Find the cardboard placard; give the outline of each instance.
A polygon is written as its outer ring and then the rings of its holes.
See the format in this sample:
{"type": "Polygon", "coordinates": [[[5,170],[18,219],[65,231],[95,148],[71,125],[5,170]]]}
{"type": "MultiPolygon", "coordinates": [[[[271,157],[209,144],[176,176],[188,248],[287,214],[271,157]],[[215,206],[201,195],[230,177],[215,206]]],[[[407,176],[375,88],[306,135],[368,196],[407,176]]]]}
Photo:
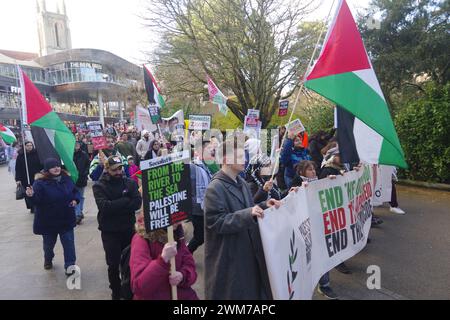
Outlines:
{"type": "Polygon", "coordinates": [[[211,123],[212,117],[209,115],[189,115],[189,125],[188,129],[191,130],[210,130],[211,128],[211,123]]]}
{"type": "Polygon", "coordinates": [[[175,153],[150,160],[141,162],[143,197],[144,219],[147,232],[165,228],[187,219],[192,207],[191,198],[190,169],[189,162],[190,156],[189,151],[175,153]]]}
{"type": "Polygon", "coordinates": [[[93,146],[94,150],[96,150],[107,149],[108,145],[106,139],[106,138],[103,133],[103,129],[102,125],[100,121],[91,121],[93,122],[88,122],[86,123],[90,133],[93,146]]]}
{"type": "Polygon", "coordinates": [[[295,119],[295,120],[287,124],[286,127],[288,132],[292,132],[296,135],[300,133],[305,131],[305,128],[300,120],[301,119],[295,119]]]}
{"type": "Polygon", "coordinates": [[[286,116],[288,113],[289,102],[288,100],[284,100],[279,102],[279,111],[278,116],[281,117],[286,116]]]}

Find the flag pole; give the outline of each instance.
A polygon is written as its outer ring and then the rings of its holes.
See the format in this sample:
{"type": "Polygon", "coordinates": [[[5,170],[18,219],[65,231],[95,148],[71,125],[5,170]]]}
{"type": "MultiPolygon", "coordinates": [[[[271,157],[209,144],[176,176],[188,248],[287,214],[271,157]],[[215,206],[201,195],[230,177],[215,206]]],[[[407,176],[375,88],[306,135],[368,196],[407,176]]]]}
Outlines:
{"type": "MultiPolygon", "coordinates": [[[[328,14],[326,18],[325,24],[322,26],[321,31],[308,64],[307,69],[305,73],[309,70],[316,54],[317,50],[323,34],[328,23],[332,10],[334,6],[335,0],[333,1],[328,14]]],[[[304,87],[304,79],[302,79],[300,87],[294,103],[294,105],[287,123],[288,124],[291,122],[300,98],[302,91],[304,87]]],[[[276,158],[275,164],[273,168],[272,175],[270,181],[273,181],[274,176],[280,160],[280,156],[279,154],[276,158]]],[[[286,137],[289,133],[286,127],[286,131],[282,139],[281,144],[279,147],[280,151],[280,154],[285,142],[286,137]]]]}
{"type": "Polygon", "coordinates": [[[21,106],[19,114],[21,122],[22,144],[23,145],[24,159],[26,171],[28,185],[30,185],[29,169],[28,166],[27,159],[27,155],[25,147],[25,118],[26,118],[24,113],[25,103],[24,97],[25,97],[24,91],[24,87],[21,72],[21,70],[18,64],[16,64],[17,76],[17,80],[19,87],[20,85],[21,91],[20,95],[21,97],[21,102],[20,104],[21,106]]]}

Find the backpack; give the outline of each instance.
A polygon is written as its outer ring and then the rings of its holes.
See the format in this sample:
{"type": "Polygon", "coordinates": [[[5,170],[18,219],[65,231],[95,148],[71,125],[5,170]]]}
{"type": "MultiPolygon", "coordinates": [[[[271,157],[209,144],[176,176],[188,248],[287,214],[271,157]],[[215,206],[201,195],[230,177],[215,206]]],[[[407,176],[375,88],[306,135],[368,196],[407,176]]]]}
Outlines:
{"type": "Polygon", "coordinates": [[[131,273],[129,264],[130,260],[131,250],[131,245],[129,245],[122,251],[121,255],[119,268],[120,272],[121,282],[121,290],[120,294],[122,299],[127,300],[132,300],[133,296],[133,293],[131,289],[131,273]]]}
{"type": "MultiPolygon", "coordinates": [[[[120,294],[122,299],[127,300],[132,300],[134,295],[131,289],[131,275],[130,264],[131,248],[131,244],[124,248],[121,254],[119,269],[120,273],[121,283],[121,290],[120,294]]],[[[149,241],[146,239],[150,252],[151,258],[156,259],[153,255],[151,249],[149,241]]]]}

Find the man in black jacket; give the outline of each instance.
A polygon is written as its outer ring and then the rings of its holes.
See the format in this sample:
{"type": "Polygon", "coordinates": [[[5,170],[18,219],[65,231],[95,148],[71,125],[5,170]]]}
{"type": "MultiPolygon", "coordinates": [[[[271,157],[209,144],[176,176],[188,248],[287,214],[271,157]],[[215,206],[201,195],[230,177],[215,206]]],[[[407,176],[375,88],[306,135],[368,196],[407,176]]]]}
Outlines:
{"type": "Polygon", "coordinates": [[[80,200],[79,204],[75,207],[76,217],[76,221],[79,225],[84,218],[83,210],[85,197],[84,196],[84,191],[87,184],[90,162],[88,154],[82,150],[81,146],[82,146],[80,141],[75,142],[75,150],[73,159],[78,171],[79,175],[76,185],[80,195],[80,200]]]}
{"type": "Polygon", "coordinates": [[[119,274],[120,257],[123,249],[129,245],[134,234],[135,214],[136,210],[140,209],[142,204],[142,199],[135,181],[124,177],[122,159],[117,156],[110,156],[105,164],[105,170],[99,180],[93,187],[94,195],[99,212],[97,217],[108,267],[108,274],[112,296],[114,300],[120,299],[120,292],[121,282],[119,274]]]}

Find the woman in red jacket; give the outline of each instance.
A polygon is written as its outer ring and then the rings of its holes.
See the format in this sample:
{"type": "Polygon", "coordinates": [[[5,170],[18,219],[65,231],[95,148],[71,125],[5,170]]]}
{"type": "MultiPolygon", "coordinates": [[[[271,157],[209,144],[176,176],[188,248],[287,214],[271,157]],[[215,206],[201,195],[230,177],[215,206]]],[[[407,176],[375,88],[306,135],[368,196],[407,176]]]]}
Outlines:
{"type": "Polygon", "coordinates": [[[177,285],[178,300],[198,300],[197,294],[191,287],[195,282],[197,278],[194,259],[184,242],[182,226],[174,226],[176,243],[168,243],[167,236],[167,231],[163,229],[147,233],[145,230],[142,214],[136,225],[136,233],[132,239],[130,260],[131,286],[134,300],[171,300],[171,285],[177,285]],[[170,274],[170,258],[175,257],[176,268],[177,272],[173,275],[170,274]]]}

